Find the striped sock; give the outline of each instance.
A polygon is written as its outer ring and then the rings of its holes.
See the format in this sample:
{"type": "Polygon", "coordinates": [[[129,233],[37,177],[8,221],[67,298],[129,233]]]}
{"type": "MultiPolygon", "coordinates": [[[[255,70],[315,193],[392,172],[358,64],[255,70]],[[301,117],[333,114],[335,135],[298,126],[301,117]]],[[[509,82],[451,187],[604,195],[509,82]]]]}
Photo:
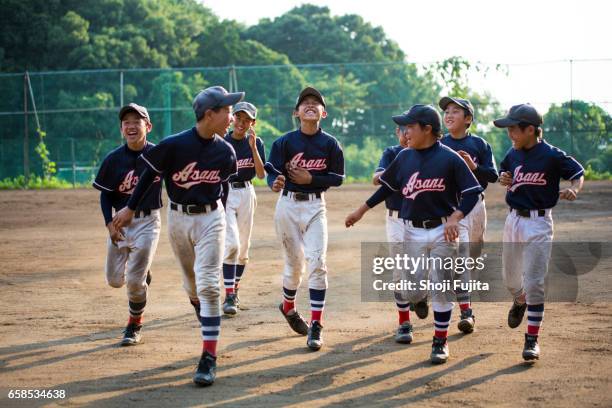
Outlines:
{"type": "Polygon", "coordinates": [[[396,301],[397,310],[398,310],[399,319],[399,323],[400,325],[404,323],[405,322],[410,322],[410,318],[409,303],[401,303],[396,301]]]}
{"type": "Polygon", "coordinates": [[[318,289],[314,289],[310,288],[309,291],[311,307],[311,323],[315,321],[322,322],[322,313],[324,308],[326,291],[325,289],[320,290],[318,289]]]}
{"type": "Polygon", "coordinates": [[[544,314],[544,304],[530,305],[529,303],[527,306],[527,334],[532,335],[538,336],[540,327],[541,326],[544,314]]]}
{"type": "Polygon", "coordinates": [[[216,357],[216,349],[220,331],[221,320],[219,302],[219,298],[215,299],[209,299],[204,302],[200,302],[201,310],[201,331],[203,343],[203,350],[216,357]]]}
{"type": "Polygon", "coordinates": [[[235,290],[239,289],[239,285],[240,281],[242,278],[245,268],[246,265],[242,265],[238,264],[237,266],[236,264],[235,286],[235,290]]]}
{"type": "Polygon", "coordinates": [[[223,276],[226,295],[234,293],[234,288],[236,272],[236,265],[231,265],[223,263],[223,276]]]}
{"type": "Polygon", "coordinates": [[[469,292],[463,292],[457,291],[456,294],[456,298],[459,305],[461,311],[465,311],[469,309],[470,309],[471,305],[470,296],[469,292]]]}
{"type": "Polygon", "coordinates": [[[138,303],[130,301],[128,301],[129,307],[129,320],[128,324],[133,323],[138,324],[142,324],[142,316],[146,305],[146,301],[138,303]]]}
{"type": "Polygon", "coordinates": [[[450,323],[451,317],[451,310],[444,312],[439,312],[434,310],[434,330],[435,328],[434,336],[438,338],[447,338],[448,332],[448,328],[450,323]]]}
{"type": "Polygon", "coordinates": [[[291,311],[295,309],[295,299],[297,291],[298,290],[291,290],[284,287],[283,288],[283,310],[285,314],[287,314],[291,311]]]}

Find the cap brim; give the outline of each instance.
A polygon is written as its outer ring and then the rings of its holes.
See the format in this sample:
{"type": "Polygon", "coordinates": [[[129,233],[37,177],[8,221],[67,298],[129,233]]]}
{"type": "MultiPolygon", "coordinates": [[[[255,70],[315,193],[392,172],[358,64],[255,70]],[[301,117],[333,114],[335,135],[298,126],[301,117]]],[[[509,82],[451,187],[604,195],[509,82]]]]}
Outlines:
{"type": "Polygon", "coordinates": [[[296,104],[295,109],[297,110],[299,106],[303,101],[306,97],[311,96],[315,97],[322,105],[326,109],[326,105],[321,94],[317,92],[314,88],[309,87],[304,90],[300,95],[296,104]]]}
{"type": "Polygon", "coordinates": [[[233,111],[233,114],[237,114],[239,112],[243,112],[247,114],[251,119],[255,120],[257,118],[253,116],[251,112],[250,112],[245,109],[241,109],[233,111]]]}
{"type": "Polygon", "coordinates": [[[493,121],[494,125],[499,128],[506,128],[520,123],[520,121],[516,120],[507,117],[505,118],[498,119],[493,121]]]}
{"type": "Polygon", "coordinates": [[[397,115],[392,117],[393,121],[398,125],[403,126],[418,123],[418,122],[415,118],[405,115],[397,115]]]}
{"type": "Polygon", "coordinates": [[[218,107],[222,107],[234,105],[239,102],[244,98],[245,94],[245,92],[238,92],[234,93],[229,93],[223,96],[220,101],[218,105],[218,107]]]}
{"type": "Polygon", "coordinates": [[[125,106],[120,110],[119,115],[119,119],[122,120],[125,115],[130,112],[134,112],[136,113],[142,118],[146,120],[149,120],[148,116],[134,107],[132,106],[125,106]]]}
{"type": "Polygon", "coordinates": [[[451,97],[443,97],[439,102],[439,107],[444,111],[450,103],[454,103],[463,108],[466,109],[461,102],[451,97]]]}

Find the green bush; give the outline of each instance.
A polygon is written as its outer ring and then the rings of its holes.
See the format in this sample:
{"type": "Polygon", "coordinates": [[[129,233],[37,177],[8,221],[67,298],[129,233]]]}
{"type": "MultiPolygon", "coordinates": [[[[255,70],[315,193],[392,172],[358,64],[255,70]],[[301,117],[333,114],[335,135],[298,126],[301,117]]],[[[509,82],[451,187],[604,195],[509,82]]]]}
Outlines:
{"type": "Polygon", "coordinates": [[[24,175],[13,178],[6,178],[0,181],[0,189],[6,190],[15,189],[69,189],[74,187],[84,187],[89,186],[89,184],[80,184],[78,183],[74,186],[70,182],[54,177],[48,177],[48,178],[37,176],[30,177],[27,182],[24,175]]]}
{"type": "Polygon", "coordinates": [[[585,170],[584,177],[585,175],[585,180],[593,181],[608,180],[612,180],[612,175],[611,171],[599,172],[593,169],[591,165],[588,165],[585,170]]]}

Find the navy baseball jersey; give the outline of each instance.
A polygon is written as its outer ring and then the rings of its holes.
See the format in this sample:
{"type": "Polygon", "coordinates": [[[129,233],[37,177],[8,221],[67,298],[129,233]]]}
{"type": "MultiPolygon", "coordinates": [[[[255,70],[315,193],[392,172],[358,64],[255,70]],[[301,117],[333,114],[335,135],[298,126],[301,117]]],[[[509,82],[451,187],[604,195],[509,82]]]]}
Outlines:
{"type": "MultiPolygon", "coordinates": [[[[380,172],[386,170],[397,155],[400,151],[404,149],[401,145],[395,145],[397,146],[388,147],[384,150],[378,165],[375,172],[380,172]]],[[[398,211],[401,209],[403,196],[398,192],[394,192],[393,195],[385,199],[386,208],[391,210],[398,211]]]]}
{"type": "Polygon", "coordinates": [[[573,180],[581,177],[584,173],[583,167],[574,159],[561,150],[543,141],[528,150],[518,150],[511,148],[500,164],[500,172],[509,171],[513,176],[512,184],[508,189],[506,195],[506,201],[510,207],[523,210],[544,209],[552,208],[557,204],[559,197],[559,185],[560,179],[573,180]]]}
{"type": "Polygon", "coordinates": [[[468,153],[477,166],[473,172],[481,186],[486,189],[489,183],[497,182],[498,175],[491,147],[485,140],[469,133],[461,139],[455,139],[449,134],[445,135],[440,141],[445,145],[456,151],[462,150],[468,153]]]}
{"type": "Polygon", "coordinates": [[[461,157],[450,148],[436,141],[431,147],[419,150],[411,149],[405,149],[399,152],[396,158],[380,177],[381,182],[392,190],[400,193],[403,198],[400,214],[401,218],[417,221],[440,218],[450,216],[459,206],[459,197],[462,196],[481,193],[482,188],[461,157]]]}
{"type": "MultiPolygon", "coordinates": [[[[146,167],[145,163],[137,159],[140,155],[153,149],[155,145],[148,141],[143,150],[139,151],[133,151],[125,144],[115,149],[108,154],[103,161],[93,184],[93,187],[103,192],[109,193],[111,204],[115,210],[119,210],[125,207],[139,180],[139,175],[143,172],[146,167]]],[[[157,209],[162,207],[161,195],[161,179],[158,175],[136,208],[139,210],[144,210],[157,209]]]]}
{"type": "MultiPolygon", "coordinates": [[[[251,149],[247,137],[238,140],[232,137],[233,132],[229,132],[224,139],[234,148],[236,155],[238,174],[230,178],[230,182],[245,181],[251,181],[256,175],[255,167],[252,150],[251,149]]],[[[257,137],[256,142],[256,147],[263,164],[265,162],[265,152],[263,143],[261,139],[257,137]]]]}
{"type": "Polygon", "coordinates": [[[343,152],[338,142],[334,137],[319,129],[315,135],[304,135],[299,129],[288,133],[279,138],[273,143],[268,160],[265,165],[268,176],[268,183],[270,187],[278,175],[284,175],[286,179],[285,190],[310,193],[326,191],[330,186],[338,186],[342,183],[344,176],[344,161],[343,152]],[[293,184],[288,176],[287,165],[295,165],[309,171],[312,176],[312,183],[305,185],[293,184]]]}
{"type": "Polygon", "coordinates": [[[209,139],[200,138],[195,127],[164,139],[156,146],[144,153],[140,158],[154,171],[163,175],[169,199],[175,203],[186,205],[203,205],[210,204],[221,198],[222,194],[221,184],[237,173],[236,156],[234,150],[224,139],[217,135],[209,139]]]}

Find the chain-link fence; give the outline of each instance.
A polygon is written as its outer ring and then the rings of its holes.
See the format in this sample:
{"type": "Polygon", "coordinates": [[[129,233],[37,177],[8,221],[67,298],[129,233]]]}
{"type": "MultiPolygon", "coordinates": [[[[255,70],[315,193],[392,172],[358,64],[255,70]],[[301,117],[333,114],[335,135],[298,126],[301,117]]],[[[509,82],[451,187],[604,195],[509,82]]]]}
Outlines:
{"type": "MultiPolygon", "coordinates": [[[[407,63],[258,66],[207,68],[31,72],[27,74],[0,74],[0,179],[41,173],[41,160],[35,149],[40,139],[37,126],[44,132],[50,160],[56,162],[59,178],[75,182],[89,182],[107,152],[121,143],[117,113],[122,104],[134,102],[148,107],[154,128],[149,138],[154,142],[195,124],[191,103],[197,91],[212,84],[245,91],[247,100],[255,104],[259,110],[257,130],[268,148],[274,139],[295,126],[292,114],[296,96],[301,88],[308,84],[318,87],[325,94],[328,105],[328,117],[322,126],[339,139],[347,151],[347,173],[354,177],[368,176],[375,166],[384,147],[395,143],[391,116],[406,109],[414,103],[435,103],[449,88],[428,67],[407,63]]],[[[598,171],[612,170],[610,143],[612,88],[608,73],[612,67],[612,60],[570,61],[541,65],[547,74],[525,79],[526,64],[490,69],[482,82],[495,97],[493,86],[516,88],[516,102],[524,102],[523,93],[540,89],[539,100],[529,100],[548,113],[545,117],[545,138],[573,154],[584,163],[588,162],[598,171]],[[585,84],[591,84],[594,76],[602,86],[585,91],[585,84]],[[552,95],[549,89],[565,89],[552,95]]],[[[472,97],[476,110],[476,132],[491,143],[499,161],[510,144],[503,132],[490,126],[490,120],[508,109],[480,92],[472,97]]]]}

